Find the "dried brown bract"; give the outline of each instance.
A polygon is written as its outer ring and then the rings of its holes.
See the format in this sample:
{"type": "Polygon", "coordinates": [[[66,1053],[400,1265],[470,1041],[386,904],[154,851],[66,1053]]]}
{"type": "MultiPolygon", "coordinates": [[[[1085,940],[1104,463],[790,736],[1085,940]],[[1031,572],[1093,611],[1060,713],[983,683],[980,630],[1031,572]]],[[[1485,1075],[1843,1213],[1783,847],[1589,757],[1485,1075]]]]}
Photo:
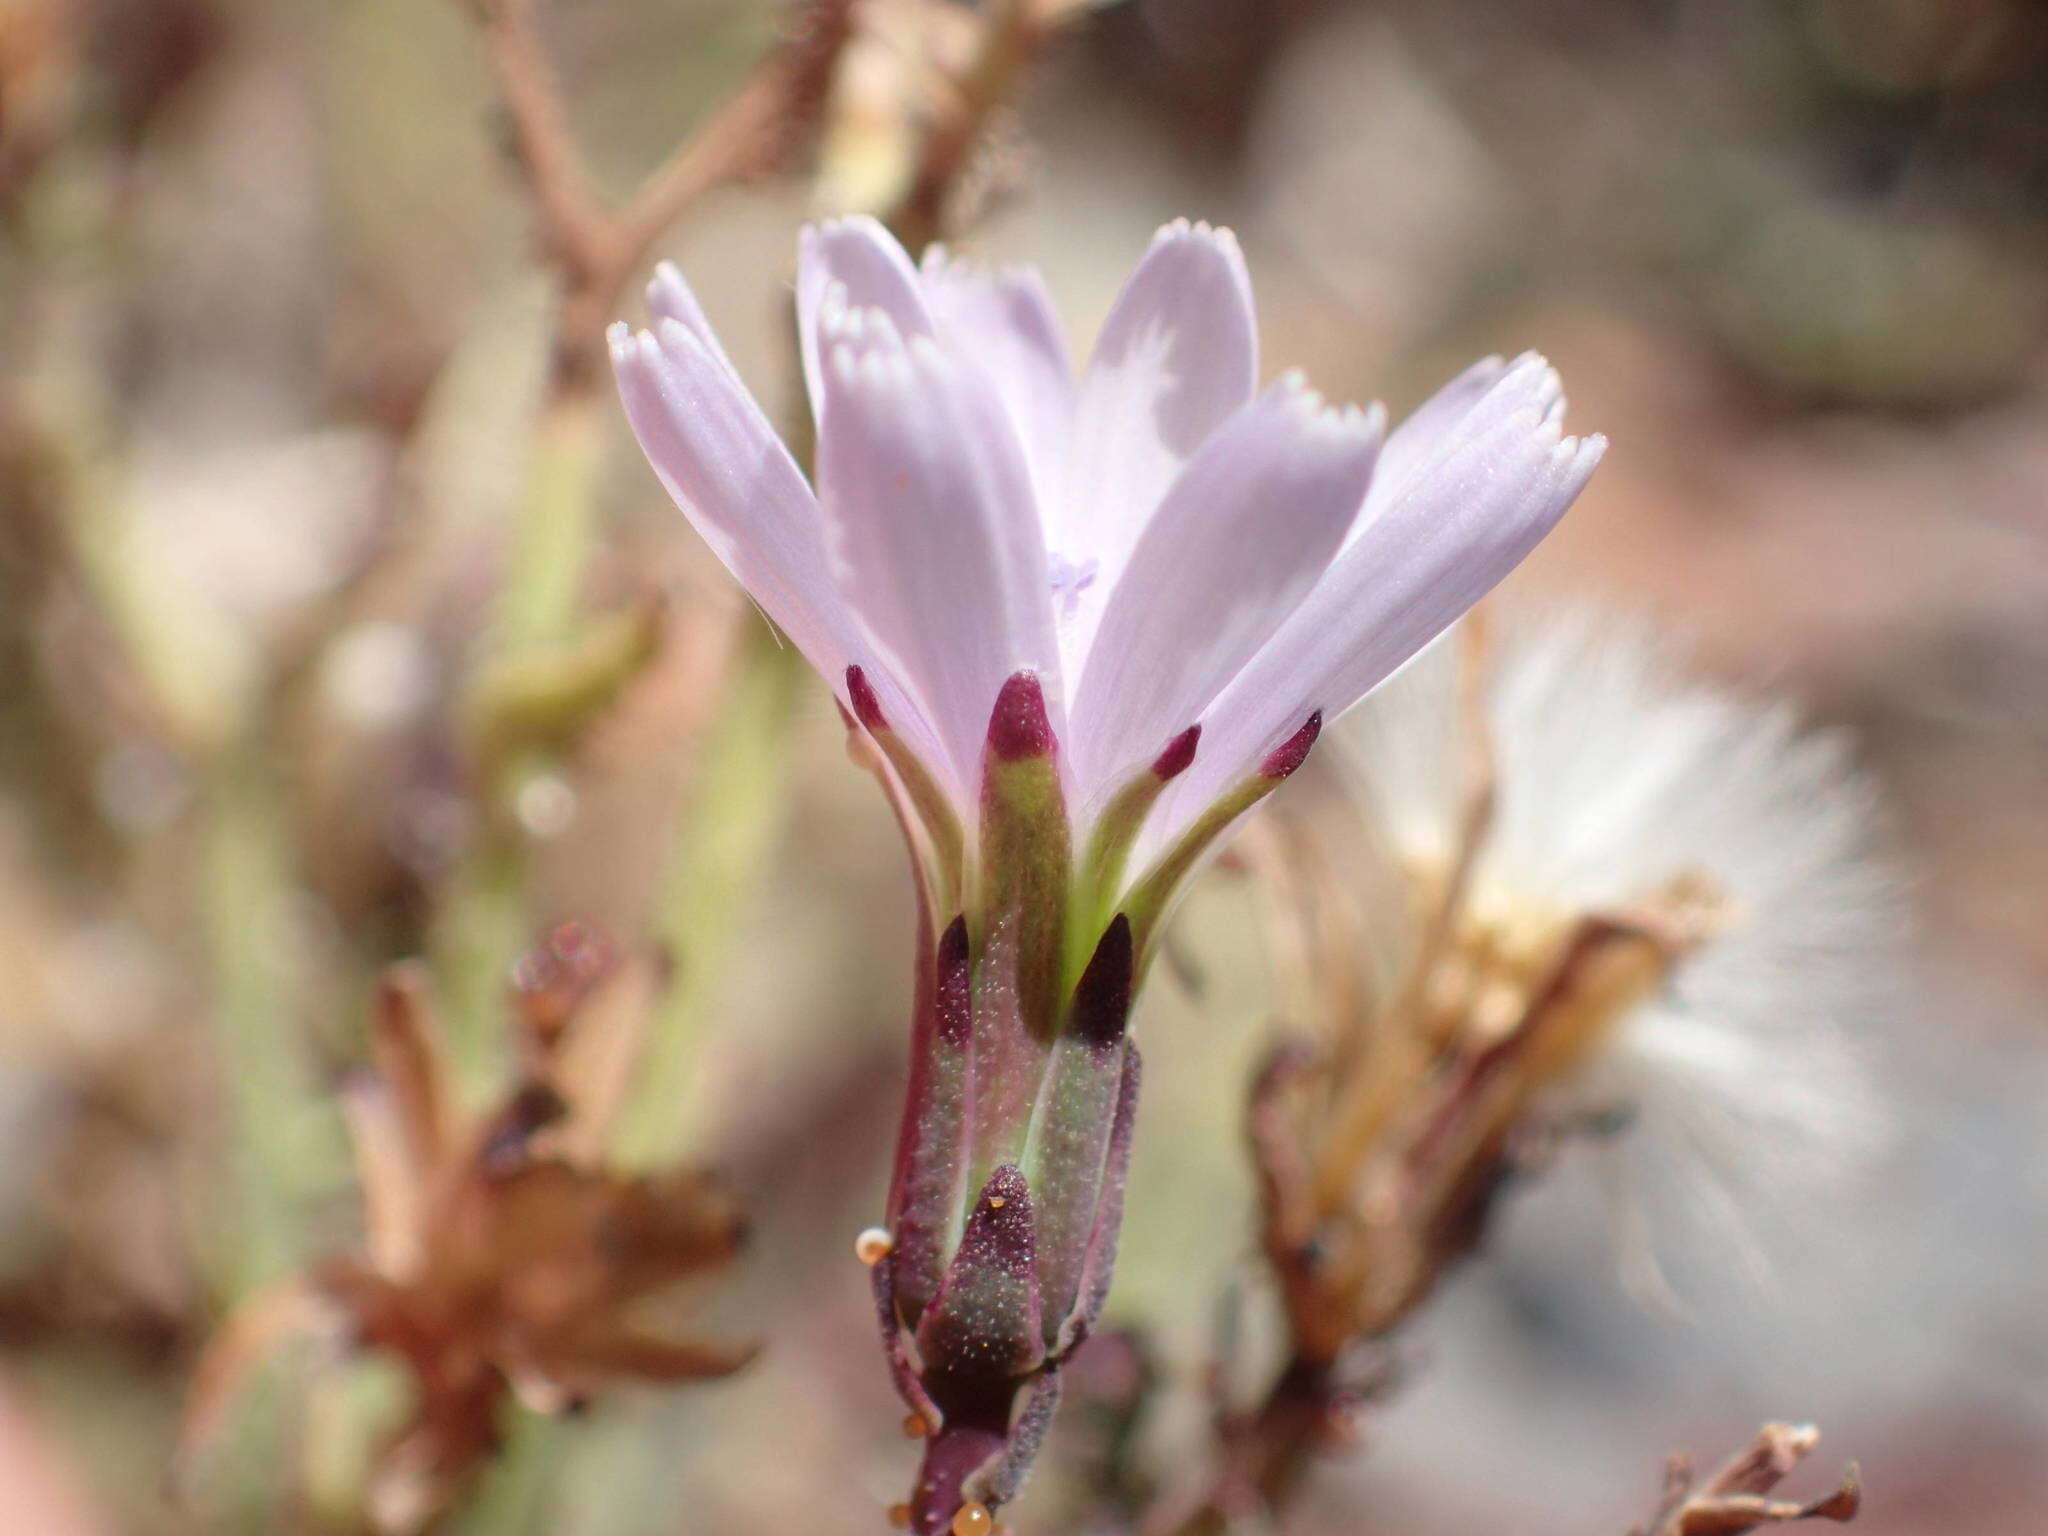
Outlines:
{"type": "Polygon", "coordinates": [[[363,1191],[365,1245],[246,1303],[222,1328],[199,1365],[182,1442],[186,1458],[217,1428],[236,1385],[284,1333],[316,1328],[403,1362],[414,1389],[414,1408],[381,1451],[367,1503],[379,1531],[419,1531],[496,1448],[508,1397],[538,1412],[559,1413],[620,1382],[664,1383],[728,1375],[748,1362],[754,1349],[656,1333],[635,1318],[639,1305],[657,1293],[724,1267],[742,1242],[743,1220],[714,1177],[691,1170],[629,1176],[603,1166],[603,1141],[633,1065],[660,975],[652,961],[620,961],[584,928],[562,927],[516,969],[511,1010],[520,1045],[521,1077],[488,1113],[466,1116],[457,1107],[423,976],[415,966],[393,966],[380,985],[371,1032],[375,1071],[347,1085],[345,1104],[363,1191]]]}
{"type": "Polygon", "coordinates": [[[1751,1444],[1695,1489],[1688,1459],[1677,1456],[1667,1466],[1664,1493],[1650,1522],[1632,1529],[1630,1536],[1740,1536],[1764,1527],[1813,1520],[1849,1523],[1860,1511],[1861,1489],[1857,1467],[1851,1463],[1834,1492],[1808,1503],[1790,1502],[1768,1497],[1778,1484],[1815,1449],[1821,1436],[1812,1425],[1766,1424],[1751,1444]]]}

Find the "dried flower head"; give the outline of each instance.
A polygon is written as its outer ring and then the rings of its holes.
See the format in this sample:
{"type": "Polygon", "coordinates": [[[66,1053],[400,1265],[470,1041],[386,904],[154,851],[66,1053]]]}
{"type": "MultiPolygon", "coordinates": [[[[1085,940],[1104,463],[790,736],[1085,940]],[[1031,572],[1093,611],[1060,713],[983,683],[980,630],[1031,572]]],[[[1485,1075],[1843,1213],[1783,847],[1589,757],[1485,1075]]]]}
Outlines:
{"type": "Polygon", "coordinates": [[[1874,850],[1875,800],[1837,738],[1803,731],[1790,711],[1682,680],[1643,630],[1585,620],[1512,622],[1490,639],[1476,618],[1422,658],[1347,724],[1342,768],[1358,819],[1347,858],[1302,826],[1281,829],[1268,866],[1288,898],[1282,929],[1313,955],[1318,992],[1295,1003],[1323,1026],[1322,1053],[1279,1077],[1263,1123],[1300,1175],[1288,1197],[1291,1241],[1320,1244],[1319,1273],[1300,1284],[1304,1323],[1312,1300],[1329,1313],[1307,1326],[1321,1352],[1392,1327],[1473,1236],[1492,1190],[1532,1142],[1571,1126],[1626,1127],[1604,1142],[1628,1167],[1674,1177],[1688,1217],[1726,1217],[1723,1243],[1749,1243],[1747,1215],[1840,1166],[1869,1142],[1876,1120],[1849,1040],[1889,1000],[1896,944],[1889,872],[1874,850]]]}
{"type": "MultiPolygon", "coordinates": [[[[1755,698],[1697,681],[1648,627],[1582,615],[1505,621],[1485,685],[1495,788],[1489,825],[1471,868],[1466,922],[1479,931],[1551,931],[1594,914],[1646,919],[1675,950],[1659,984],[1616,1013],[1547,1087],[1546,1109],[1570,1118],[1628,1115],[1631,1133],[1612,1146],[1644,1176],[1673,1175],[1688,1218],[1720,1223],[1719,1237],[1744,1248],[1749,1212],[1785,1193],[1815,1190],[1868,1152],[1882,1129],[1856,1043],[1897,1007],[1901,984],[1898,878],[1882,848],[1880,800],[1842,733],[1808,729],[1790,702],[1755,698]]],[[[1388,838],[1411,870],[1442,869],[1453,844],[1452,759],[1428,754],[1461,753],[1456,652],[1447,642],[1356,719],[1352,742],[1388,838]]]]}
{"type": "MultiPolygon", "coordinates": [[[[1285,1307],[1288,1357],[1255,1410],[1224,1417],[1225,1456],[1203,1507],[1212,1512],[1282,1501],[1322,1446],[1342,1442],[1346,1405],[1394,1380],[1384,1342],[1429,1296],[1445,1271],[1478,1243],[1503,1182],[1575,1128],[1609,1131],[1602,1144],[1678,1175],[1711,1211],[1744,1218],[1862,1140],[1872,1119],[1843,1035],[1883,1002],[1893,939],[1885,866],[1872,855],[1873,798],[1835,740],[1802,732],[1788,712],[1677,679],[1644,632],[1607,623],[1519,621],[1495,636],[1476,613],[1346,723],[1343,753],[1245,848],[1269,895],[1292,1036],[1276,1047],[1252,1087],[1249,1131],[1262,1197],[1263,1244],[1285,1307]]],[[[1770,1521],[1821,1511],[1770,1505],[1770,1521]]]]}
{"type": "Polygon", "coordinates": [[[402,1361],[414,1389],[414,1410],[383,1447],[365,1503],[378,1531],[403,1534],[423,1530],[498,1444],[502,1415],[513,1396],[533,1411],[558,1413],[619,1382],[670,1382],[728,1375],[747,1363],[753,1350],[646,1331],[634,1313],[652,1295],[724,1267],[742,1240],[742,1219],[716,1180],[692,1170],[626,1177],[601,1166],[603,1140],[636,1056],[639,1026],[656,981],[651,964],[621,964],[583,928],[569,925],[519,964],[513,991],[524,1075],[493,1111],[469,1121],[458,1114],[421,973],[396,966],[381,983],[372,1029],[376,1071],[349,1084],[345,1103],[365,1199],[365,1251],[322,1261],[307,1274],[249,1302],[218,1333],[196,1376],[183,1441],[187,1458],[211,1434],[244,1374],[284,1332],[313,1328],[402,1361]]]}

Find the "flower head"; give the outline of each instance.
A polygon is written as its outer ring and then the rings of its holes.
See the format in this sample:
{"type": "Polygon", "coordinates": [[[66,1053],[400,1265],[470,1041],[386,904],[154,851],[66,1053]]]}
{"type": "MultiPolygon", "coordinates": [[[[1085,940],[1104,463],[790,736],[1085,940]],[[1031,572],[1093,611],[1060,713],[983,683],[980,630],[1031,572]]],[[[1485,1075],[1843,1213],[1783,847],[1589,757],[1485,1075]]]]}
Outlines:
{"type": "Polygon", "coordinates": [[[1605,445],[1563,436],[1560,382],[1540,357],[1478,363],[1389,435],[1380,409],[1330,408],[1294,374],[1261,391],[1250,282],[1230,234],[1183,221],[1161,231],[1126,285],[1077,379],[1042,282],[1029,270],[982,271],[934,249],[919,268],[873,220],[849,219],[807,229],[799,257],[798,324],[818,443],[815,492],[740,383],[681,276],[664,266],[648,291],[652,330],[613,329],[612,352],[628,414],[658,476],[713,549],[863,722],[883,720],[971,832],[991,711],[1007,679],[1027,671],[1039,681],[1076,848],[1083,848],[1114,800],[1199,725],[1200,744],[1125,841],[1127,889],[1315,712],[1332,719],[1386,677],[1511,569],[1568,507],[1605,445]]]}
{"type": "Polygon", "coordinates": [[[1459,923],[1467,941],[1539,958],[1590,917],[1652,921],[1675,946],[1651,986],[1619,997],[1543,1085],[1542,1108],[1552,1117],[1627,1116],[1627,1134],[1614,1139],[1615,1171],[1676,1201],[1687,1223],[1712,1230],[1714,1247],[1756,1257],[1757,1219],[1855,1161],[1874,1141],[1880,1120],[1855,1043],[1897,996],[1899,931],[1895,874],[1879,850],[1878,799],[1840,734],[1807,730],[1787,703],[1755,700],[1686,676],[1666,644],[1644,625],[1589,616],[1508,614],[1478,666],[1479,709],[1461,707],[1459,649],[1447,639],[1350,720],[1342,742],[1378,834],[1412,888],[1438,888],[1458,849],[1462,771],[1483,731],[1493,787],[1490,821],[1471,858],[1459,923]]]}
{"type": "Polygon", "coordinates": [[[1330,408],[1293,374],[1261,391],[1250,282],[1230,234],[1180,222],[1161,231],[1125,286],[1078,378],[1042,284],[1030,271],[987,272],[931,251],[920,268],[870,219],[808,229],[796,280],[799,332],[817,437],[815,492],[741,386],[681,277],[665,267],[649,290],[652,331],[613,330],[613,357],[628,414],[658,476],[727,566],[838,692],[859,754],[884,782],[914,854],[922,920],[910,1086],[875,1281],[896,1381],[930,1438],[911,1517],[920,1534],[945,1530],[963,1504],[998,1505],[1013,1494],[1053,1408],[1059,1365],[1095,1320],[1113,1263],[1139,1069],[1125,1029],[1134,991],[1170,902],[1226,828],[1300,766],[1321,729],[1406,661],[1529,553],[1584,485],[1604,444],[1563,437],[1560,383],[1540,357],[1478,363],[1389,435],[1380,409],[1330,408]]]}

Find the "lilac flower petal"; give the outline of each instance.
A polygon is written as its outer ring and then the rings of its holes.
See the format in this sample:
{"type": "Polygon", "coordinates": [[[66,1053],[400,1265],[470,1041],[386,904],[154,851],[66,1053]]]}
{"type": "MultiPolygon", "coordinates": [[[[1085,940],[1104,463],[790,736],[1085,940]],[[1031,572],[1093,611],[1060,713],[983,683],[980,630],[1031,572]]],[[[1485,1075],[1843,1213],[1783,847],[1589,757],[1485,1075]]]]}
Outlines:
{"type": "Polygon", "coordinates": [[[900,337],[931,336],[934,326],[915,267],[894,237],[874,218],[859,215],[806,226],[800,235],[797,283],[799,341],[814,422],[822,436],[824,399],[822,329],[829,311],[844,309],[876,309],[887,315],[900,337]]]}
{"type": "Polygon", "coordinates": [[[1065,495],[1047,530],[1052,550],[1080,576],[1062,618],[1063,644],[1071,658],[1081,657],[1115,580],[1151,515],[1182,468],[1209,435],[1253,397],[1257,377],[1257,341],[1250,282],[1236,241],[1228,232],[1181,221],[1162,229],[1126,284],[1101,331],[1079,390],[1065,495]]]}
{"type": "Polygon", "coordinates": [[[903,337],[882,311],[856,309],[822,315],[820,340],[825,356],[819,484],[828,542],[841,591],[873,643],[929,708],[960,784],[975,784],[991,709],[1005,680],[1020,669],[1037,670],[1057,705],[1059,672],[1047,595],[1044,549],[1023,456],[1007,414],[983,374],[949,355],[929,336],[903,337]]]}
{"type": "Polygon", "coordinates": [[[657,325],[663,320],[673,320],[692,333],[708,352],[738,380],[738,375],[690,286],[673,262],[663,261],[658,264],[645,292],[647,308],[657,325]]]}
{"type": "Polygon", "coordinates": [[[612,334],[612,355],[627,414],[659,478],[711,548],[823,674],[836,675],[849,661],[840,621],[842,606],[825,565],[819,514],[808,485],[752,400],[736,385],[722,358],[709,351],[695,333],[674,320],[664,320],[659,341],[646,333],[629,337],[620,326],[612,334]]]}
{"type": "Polygon", "coordinates": [[[1156,847],[1187,823],[1316,709],[1332,720],[1396,670],[1517,566],[1575,499],[1604,451],[1604,438],[1561,438],[1561,400],[1554,374],[1539,362],[1510,370],[1467,415],[1472,430],[1368,521],[1306,598],[1219,696],[1205,718],[1202,751],[1147,830],[1146,846],[1156,847]]]}
{"type": "Polygon", "coordinates": [[[1075,770],[1084,796],[1106,794],[1158,754],[1165,742],[1193,722],[1322,576],[1365,496],[1380,438],[1380,420],[1354,410],[1334,411],[1292,376],[1270,389],[1214,434],[1177,479],[1140,539],[1108,602],[1070,712],[1075,770]]]}
{"type": "Polygon", "coordinates": [[[876,665],[830,574],[818,505],[797,466],[727,362],[677,317],[660,320],[661,339],[616,325],[610,335],[612,358],[625,410],[649,462],[678,507],[742,586],[838,692],[849,661],[861,663],[888,716],[918,754],[933,762],[936,738],[922,711],[886,666],[876,665]]]}
{"type": "MultiPolygon", "coordinates": [[[[1355,538],[1372,516],[1407,490],[1416,474],[1425,470],[1462,437],[1461,426],[1510,369],[1497,355],[1477,362],[1432,394],[1389,434],[1377,464],[1372,485],[1360,517],[1346,539],[1355,538]]],[[[1530,363],[1533,353],[1516,359],[1517,367],[1530,363]]]]}
{"type": "Polygon", "coordinates": [[[1036,269],[1014,267],[993,272],[947,255],[939,246],[926,251],[921,268],[924,293],[947,349],[976,363],[989,376],[1015,424],[1029,464],[1039,505],[1042,509],[1061,493],[1067,441],[1074,411],[1075,383],[1057,314],[1036,269]]]}

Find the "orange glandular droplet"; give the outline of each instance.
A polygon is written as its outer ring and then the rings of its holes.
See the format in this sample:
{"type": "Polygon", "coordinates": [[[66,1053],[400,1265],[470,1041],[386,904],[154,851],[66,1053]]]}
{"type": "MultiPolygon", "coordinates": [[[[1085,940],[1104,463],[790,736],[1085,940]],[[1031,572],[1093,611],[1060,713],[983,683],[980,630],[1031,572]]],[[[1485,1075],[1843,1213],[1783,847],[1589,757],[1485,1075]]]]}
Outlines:
{"type": "Polygon", "coordinates": [[[970,1503],[962,1506],[954,1516],[951,1525],[952,1536],[990,1536],[993,1524],[993,1519],[988,1509],[980,1503],[970,1503]]]}

